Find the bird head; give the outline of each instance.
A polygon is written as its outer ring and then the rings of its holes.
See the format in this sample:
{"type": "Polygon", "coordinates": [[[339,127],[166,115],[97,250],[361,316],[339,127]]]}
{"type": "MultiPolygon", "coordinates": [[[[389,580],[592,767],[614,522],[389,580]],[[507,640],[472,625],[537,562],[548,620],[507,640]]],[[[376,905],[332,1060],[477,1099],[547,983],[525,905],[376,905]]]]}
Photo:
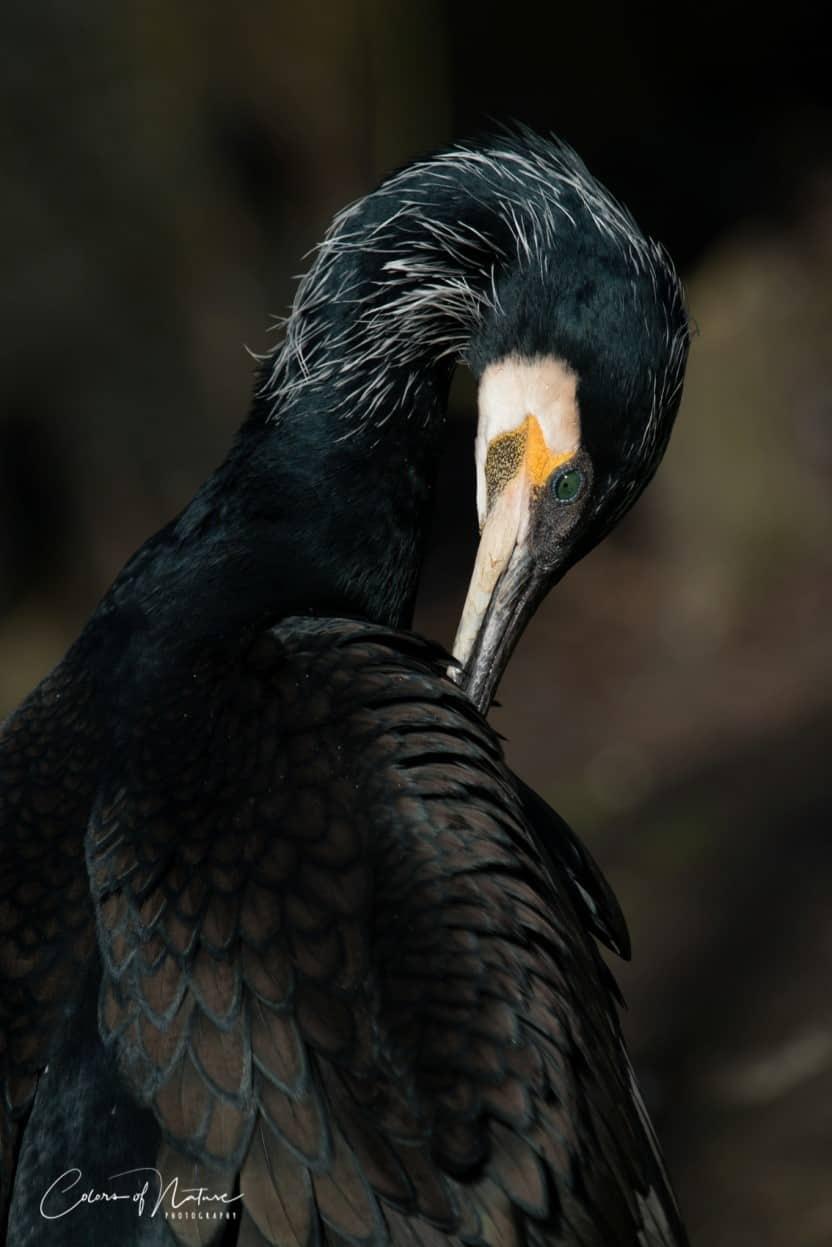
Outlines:
{"type": "Polygon", "coordinates": [[[304,562],[320,572],[324,552],[329,593],[311,592],[304,567],[291,579],[306,604],[313,600],[403,627],[410,623],[451,374],[458,363],[466,364],[480,384],[476,466],[481,544],[455,647],[459,679],[485,711],[522,628],[548,589],[608,531],[644,488],[662,456],[678,406],[689,336],[681,287],[670,261],[564,143],[516,126],[475,143],[461,144],[405,166],[336,216],[296,294],[282,345],[267,359],[256,411],[264,409],[274,451],[267,478],[284,516],[304,515],[304,562]],[[340,485],[326,491],[326,507],[307,506],[322,481],[340,485]]]}
{"type": "Polygon", "coordinates": [[[487,711],[513,647],[539,603],[572,565],[603,538],[648,484],[663,454],[679,404],[690,333],[680,284],[665,252],[639,235],[632,220],[612,200],[599,198],[593,206],[579,193],[556,237],[542,235],[528,240],[528,253],[494,289],[493,307],[470,346],[468,362],[478,379],[478,428],[476,442],[477,504],[481,538],[454,649],[460,667],[457,675],[481,711],[487,711]],[[600,209],[616,213],[607,228],[600,209]]]}

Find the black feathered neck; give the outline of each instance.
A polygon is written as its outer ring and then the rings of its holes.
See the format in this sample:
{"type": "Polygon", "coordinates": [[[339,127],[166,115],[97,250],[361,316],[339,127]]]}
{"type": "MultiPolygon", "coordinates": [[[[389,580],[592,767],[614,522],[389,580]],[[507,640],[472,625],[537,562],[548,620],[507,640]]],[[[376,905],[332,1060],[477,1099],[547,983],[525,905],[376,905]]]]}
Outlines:
{"type": "Polygon", "coordinates": [[[348,613],[393,626],[409,625],[422,558],[450,376],[457,361],[468,361],[476,373],[501,354],[552,352],[577,365],[590,411],[584,430],[612,465],[599,506],[598,532],[616,489],[619,509],[651,473],[674,416],[688,336],[680,289],[669,264],[567,147],[523,132],[473,147],[458,147],[403,169],[336,218],[297,293],[281,347],[262,366],[252,409],[228,456],[183,513],[139,552],[116,583],[105,609],[136,621],[160,644],[176,647],[293,613],[348,613]]]}

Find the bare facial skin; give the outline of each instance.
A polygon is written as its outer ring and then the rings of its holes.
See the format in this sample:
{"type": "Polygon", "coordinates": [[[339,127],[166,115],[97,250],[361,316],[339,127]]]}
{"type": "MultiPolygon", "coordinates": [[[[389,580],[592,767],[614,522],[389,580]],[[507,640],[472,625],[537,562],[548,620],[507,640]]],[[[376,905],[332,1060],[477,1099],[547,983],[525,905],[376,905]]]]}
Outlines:
{"type": "Polygon", "coordinates": [[[475,453],[477,477],[477,503],[480,527],[484,525],[489,499],[488,461],[490,450],[492,463],[503,436],[516,437],[526,428],[527,432],[522,458],[530,483],[541,485],[555,467],[577,451],[580,445],[580,415],[576,398],[577,376],[565,363],[548,355],[526,360],[518,356],[511,356],[485,369],[480,382],[478,398],[479,414],[475,453]],[[538,427],[530,435],[527,420],[538,427]]]}

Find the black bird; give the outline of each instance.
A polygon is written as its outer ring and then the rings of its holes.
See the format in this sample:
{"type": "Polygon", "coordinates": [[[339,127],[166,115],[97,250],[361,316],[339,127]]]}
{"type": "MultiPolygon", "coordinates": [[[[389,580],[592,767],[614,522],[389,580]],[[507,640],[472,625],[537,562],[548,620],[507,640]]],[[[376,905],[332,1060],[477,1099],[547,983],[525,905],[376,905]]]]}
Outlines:
{"type": "Polygon", "coordinates": [[[26,1244],[438,1244],[682,1245],[684,1232],[621,1040],[613,985],[594,938],[627,955],[626,927],[596,866],[563,822],[509,771],[483,715],[517,634],[547,588],[600,539],[640,492],[660,461],[678,405],[689,337],[682,296],[672,265],[563,144],[520,130],[409,165],[336,218],[298,290],[281,348],[263,363],[251,413],[224,462],[185,510],[132,557],[65,658],[6,722],[0,741],[0,1044],[4,1181],[11,1198],[9,1243],[26,1244]],[[456,687],[443,652],[408,634],[451,372],[462,359],[480,380],[476,472],[483,539],[457,643],[456,687]]]}

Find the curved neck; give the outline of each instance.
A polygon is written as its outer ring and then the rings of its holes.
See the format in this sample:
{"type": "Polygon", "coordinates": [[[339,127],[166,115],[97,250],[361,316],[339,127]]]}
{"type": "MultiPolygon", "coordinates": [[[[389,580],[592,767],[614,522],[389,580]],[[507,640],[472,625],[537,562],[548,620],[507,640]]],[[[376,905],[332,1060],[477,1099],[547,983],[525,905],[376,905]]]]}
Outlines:
{"type": "Polygon", "coordinates": [[[498,304],[497,273],[516,265],[525,190],[498,159],[484,169],[478,156],[451,152],[446,158],[408,167],[336,218],[297,294],[281,348],[264,362],[251,412],[228,456],[185,511],[129,565],[116,594],[153,625],[154,634],[198,637],[258,619],[302,612],[354,614],[399,627],[410,623],[426,537],[449,383],[454,364],[470,355],[498,304]]]}
{"type": "Polygon", "coordinates": [[[411,167],[336,217],[311,267],[298,288],[281,347],[266,362],[255,413],[281,426],[298,418],[323,423],[328,438],[355,437],[365,433],[373,439],[392,421],[417,421],[422,427],[433,418],[438,386],[442,398],[454,364],[465,357],[472,338],[492,305],[494,271],[504,252],[495,238],[483,232],[487,220],[493,232],[500,223],[495,209],[473,199],[461,173],[458,186],[445,179],[414,179],[419,167],[411,167]]]}
{"type": "Polygon", "coordinates": [[[281,347],[263,362],[251,412],[228,458],[196,503],[197,509],[232,499],[237,524],[272,553],[272,566],[280,569],[281,583],[269,586],[276,610],[343,611],[400,627],[410,625],[421,567],[451,376],[491,304],[497,249],[481,228],[459,222],[471,208],[461,187],[419,185],[423,196],[418,202],[394,180],[337,217],[310,270],[300,283],[281,347]]]}
{"type": "Polygon", "coordinates": [[[222,499],[227,509],[229,528],[244,536],[250,559],[253,543],[265,590],[276,613],[310,612],[352,614],[397,627],[410,625],[432,509],[433,489],[441,446],[451,368],[424,369],[417,400],[380,425],[344,427],[323,404],[303,402],[276,419],[265,418],[258,398],[227,459],[208,486],[212,506],[222,499]]]}

